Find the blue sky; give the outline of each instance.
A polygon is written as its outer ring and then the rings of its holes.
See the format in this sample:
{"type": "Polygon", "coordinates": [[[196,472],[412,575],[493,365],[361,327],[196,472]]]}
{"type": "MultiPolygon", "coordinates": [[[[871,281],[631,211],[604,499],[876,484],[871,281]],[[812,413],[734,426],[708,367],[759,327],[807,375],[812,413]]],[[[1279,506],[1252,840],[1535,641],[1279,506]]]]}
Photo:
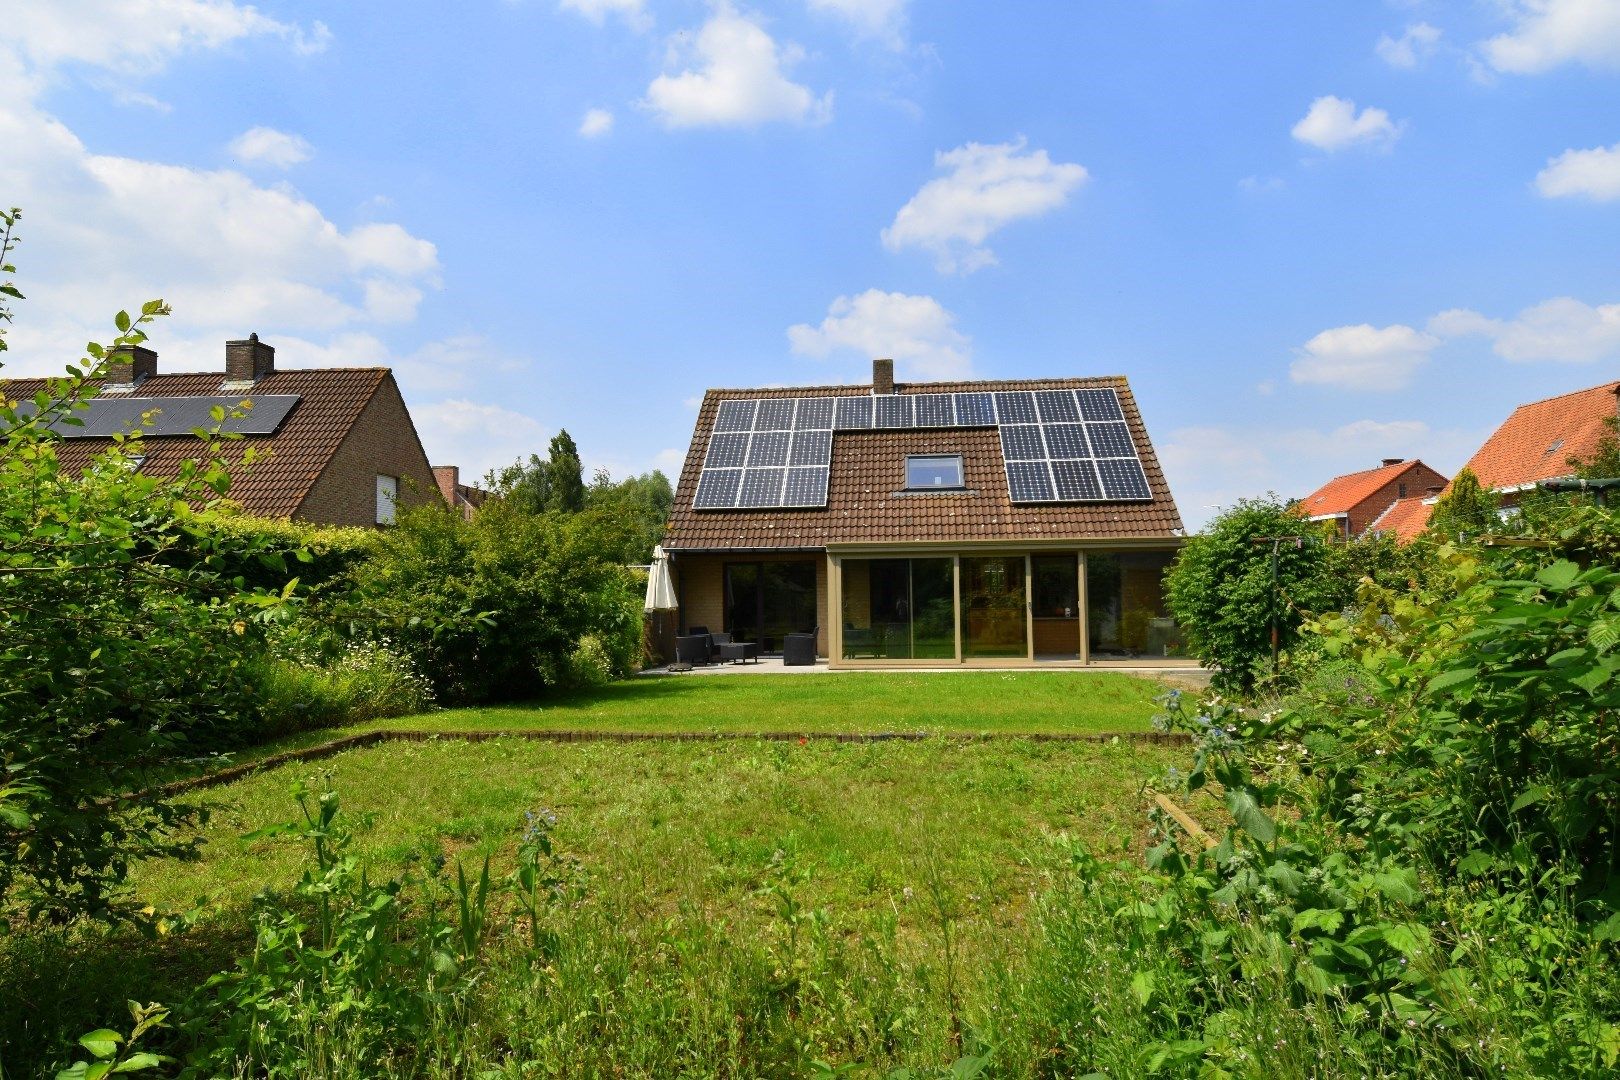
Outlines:
{"type": "Polygon", "coordinates": [[[224,340],[256,329],[286,365],[393,364],[432,458],[476,473],[532,450],[566,425],[590,464],[622,473],[679,466],[704,387],[862,381],[873,355],[896,356],[902,378],[1128,375],[1189,524],[1246,494],[1303,494],[1334,474],[1412,455],[1452,472],[1515,404],[1615,378],[1620,342],[1620,0],[1370,0],[1364,3],[946,3],[939,0],[464,0],[460,4],[58,0],[9,12],[0,72],[0,199],[26,211],[12,375],[55,370],[120,307],[160,294],[176,309],[153,336],[165,370],[222,368],[224,340]]]}

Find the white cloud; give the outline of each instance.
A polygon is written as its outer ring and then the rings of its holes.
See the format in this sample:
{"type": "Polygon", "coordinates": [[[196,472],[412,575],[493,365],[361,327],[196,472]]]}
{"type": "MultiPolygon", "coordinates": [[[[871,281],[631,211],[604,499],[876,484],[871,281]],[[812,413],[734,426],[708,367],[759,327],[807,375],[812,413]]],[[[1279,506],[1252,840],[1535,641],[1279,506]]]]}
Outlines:
{"type": "Polygon", "coordinates": [[[820,325],[796,324],[787,331],[793,352],[823,359],[836,353],[855,352],[864,359],[887,357],[895,359],[902,379],[922,380],[962,378],[971,375],[971,340],[955,328],[953,316],[931,297],[871,289],[856,296],[841,296],[834,300],[820,325]]]}
{"type": "Polygon", "coordinates": [[[1495,354],[1512,362],[1590,363],[1620,359],[1620,303],[1594,306],[1569,297],[1557,297],[1526,309],[1510,320],[1494,319],[1468,309],[1455,309],[1440,313],[1429,322],[1430,333],[1450,337],[1478,334],[1490,337],[1495,354]]]}
{"type": "Polygon", "coordinates": [[[599,108],[592,108],[585,111],[577,132],[582,136],[588,138],[597,138],[605,136],[611,132],[614,125],[615,117],[611,111],[599,108]]]}
{"type": "Polygon", "coordinates": [[[819,98],[806,86],[790,81],[785,72],[804,57],[802,50],[792,44],[781,48],[760,25],[721,0],[689,48],[681,51],[692,66],[678,74],[657,76],[648,87],[645,105],[657,113],[666,127],[735,126],[751,127],[771,121],[822,122],[830,118],[833,99],[831,91],[819,98]]]}
{"type": "Polygon", "coordinates": [[[1511,30],[1482,43],[1479,48],[1485,62],[1496,71],[1513,74],[1537,74],[1571,61],[1602,70],[1620,68],[1620,5],[1611,0],[1506,0],[1506,7],[1514,25],[1511,30]]]}
{"type": "Polygon", "coordinates": [[[105,64],[120,74],[131,56],[144,57],[150,71],[181,50],[224,45],[251,34],[276,36],[297,48],[298,38],[288,27],[231,4],[153,0],[143,5],[31,5],[20,20],[25,30],[0,42],[0,189],[27,212],[19,269],[29,300],[19,308],[7,374],[57,373],[92,338],[105,338],[111,313],[161,295],[176,311],[154,330],[165,370],[218,370],[224,341],[255,330],[267,339],[329,341],[412,318],[425,288],[436,287],[439,264],[435,246],[396,224],[372,223],[344,228],[287,185],[262,186],[243,174],[96,153],[38,103],[52,72],[44,63],[105,64]],[[125,12],[136,9],[174,18],[155,30],[134,19],[129,54],[97,52],[100,46],[58,38],[60,11],[71,9],[84,22],[105,13],[110,28],[125,27],[125,12]]]}
{"type": "Polygon", "coordinates": [[[644,0],[560,0],[560,8],[578,13],[597,25],[603,25],[610,14],[621,18],[626,25],[636,30],[645,30],[651,26],[652,21],[645,9],[644,0]]]}
{"type": "Polygon", "coordinates": [[[1253,194],[1263,194],[1282,190],[1286,187],[1286,183],[1281,177],[1269,176],[1251,175],[1238,180],[1238,186],[1241,190],[1253,194]]]}
{"type": "Polygon", "coordinates": [[[878,41],[892,48],[901,48],[905,45],[904,32],[908,0],[808,0],[811,10],[832,15],[847,23],[859,37],[878,41]]]}
{"type": "Polygon", "coordinates": [[[1401,37],[1395,39],[1383,34],[1376,45],[1377,55],[1392,67],[1404,69],[1413,69],[1435,52],[1442,35],[1442,30],[1425,22],[1407,25],[1401,37]]]}
{"type": "Polygon", "coordinates": [[[932,253],[941,272],[969,272],[997,262],[994,253],[984,245],[990,234],[1015,221],[1038,217],[1064,205],[1073,191],[1088,179],[1088,171],[1080,164],[1054,163],[1044,149],[1024,153],[1025,140],[996,144],[971,143],[935,155],[935,167],[947,173],[928,182],[900,209],[891,225],[882,231],[882,242],[891,252],[914,246],[932,253]]]}
{"type": "Polygon", "coordinates": [[[1596,201],[1620,200],[1620,142],[1612,146],[1581,150],[1571,149],[1550,160],[1535,180],[1537,189],[1543,197],[1583,197],[1596,201]]]}
{"type": "Polygon", "coordinates": [[[1381,328],[1360,324],[1334,328],[1321,332],[1305,343],[1290,366],[1290,377],[1295,383],[1320,384],[1356,390],[1388,391],[1404,388],[1440,341],[1436,337],[1399,324],[1381,328]]]}
{"type": "Polygon", "coordinates": [[[1329,95],[1315,99],[1307,113],[1290,131],[1297,141],[1331,152],[1360,144],[1390,145],[1399,137],[1401,129],[1382,108],[1365,107],[1358,115],[1354,101],[1329,95]]]}
{"type": "Polygon", "coordinates": [[[544,427],[532,417],[500,406],[463,399],[450,399],[431,404],[411,406],[412,416],[430,461],[436,464],[452,464],[460,466],[463,483],[478,484],[487,472],[507,466],[534,453],[544,454],[549,436],[544,427]]]}
{"type": "Polygon", "coordinates": [[[172,58],[184,52],[214,49],[252,35],[284,38],[297,52],[310,53],[324,49],[332,37],[323,23],[315,22],[308,29],[267,17],[251,6],[222,0],[52,0],[46,3],[13,4],[6,17],[6,34],[10,47],[35,70],[45,72],[73,63],[131,75],[146,74],[163,69],[172,58]]]}
{"type": "Polygon", "coordinates": [[[314,150],[303,137],[266,127],[258,126],[250,129],[235,138],[229,145],[229,152],[239,161],[251,164],[261,164],[280,169],[286,169],[309,159],[314,150]]]}

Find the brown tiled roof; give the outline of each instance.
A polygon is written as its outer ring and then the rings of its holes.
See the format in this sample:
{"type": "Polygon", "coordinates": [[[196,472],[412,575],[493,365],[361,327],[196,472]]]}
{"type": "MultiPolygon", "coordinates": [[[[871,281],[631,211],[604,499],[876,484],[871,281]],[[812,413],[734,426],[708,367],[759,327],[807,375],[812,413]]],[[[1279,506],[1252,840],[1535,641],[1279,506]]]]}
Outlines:
{"type": "Polygon", "coordinates": [[[1298,504],[1298,511],[1309,517],[1346,514],[1356,508],[1386,485],[1406,472],[1421,466],[1421,462],[1415,459],[1391,465],[1339,476],[1329,481],[1298,504]]]}
{"type": "Polygon", "coordinates": [[[1435,503],[1431,497],[1417,496],[1397,500],[1369,525],[1369,532],[1392,535],[1401,543],[1409,543],[1424,531],[1427,525],[1435,503]]]}
{"type": "MultiPolygon", "coordinates": [[[[343,369],[287,369],[270,372],[239,397],[250,401],[254,395],[299,395],[301,399],[272,436],[245,436],[225,443],[226,460],[239,460],[243,449],[253,446],[260,457],[249,466],[232,470],[233,483],[227,496],[253,515],[289,518],[298,508],[372,397],[391,375],[388,368],[343,369]]],[[[172,397],[222,394],[223,372],[158,374],[139,383],[134,397],[172,397]]],[[[198,438],[186,435],[142,437],[143,471],[161,477],[176,474],[182,462],[198,455],[198,438]]],[[[94,455],[108,445],[107,439],[71,438],[62,442],[58,456],[64,467],[76,470],[86,467],[94,455]]],[[[0,392],[13,399],[31,398],[46,382],[40,379],[0,380],[0,392]]]]}
{"type": "Polygon", "coordinates": [[[677,488],[665,549],[672,550],[818,549],[841,543],[1137,538],[1171,538],[1181,535],[1182,524],[1129,386],[1123,377],[910,384],[896,386],[900,393],[923,393],[1113,387],[1118,395],[1154,496],[1151,502],[1014,505],[1008,496],[1000,443],[995,429],[899,430],[839,432],[834,436],[827,504],[824,509],[695,511],[692,503],[719,402],[728,399],[841,396],[871,393],[871,386],[709,390],[704,397],[677,488]],[[963,454],[966,492],[925,494],[904,492],[905,459],[909,454],[963,454]]]}
{"type": "Polygon", "coordinates": [[[1591,388],[1519,406],[1467,463],[1484,488],[1509,489],[1571,474],[1569,459],[1587,459],[1596,451],[1605,429],[1605,421],[1617,417],[1617,382],[1610,382],[1591,388]]]}

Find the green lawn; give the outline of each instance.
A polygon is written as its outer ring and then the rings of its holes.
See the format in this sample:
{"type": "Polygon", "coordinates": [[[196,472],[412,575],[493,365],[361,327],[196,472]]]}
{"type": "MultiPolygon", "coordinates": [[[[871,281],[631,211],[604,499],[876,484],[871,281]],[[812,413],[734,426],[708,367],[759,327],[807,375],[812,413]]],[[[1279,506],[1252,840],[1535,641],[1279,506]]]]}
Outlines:
{"type": "Polygon", "coordinates": [[[561,695],[530,704],[476,709],[456,709],[376,722],[365,727],[422,730],[547,730],[717,732],[1111,733],[1148,730],[1162,684],[1114,672],[872,673],[802,675],[736,675],[640,676],[590,691],[561,695]]]}
{"type": "MultiPolygon", "coordinates": [[[[296,840],[242,840],[243,833],[293,816],[287,787],[298,778],[339,791],[347,816],[367,820],[358,844],[376,875],[397,874],[439,854],[470,863],[490,853],[499,871],[509,864],[526,810],[554,810],[558,847],[581,861],[584,901],[556,917],[565,952],[542,971],[512,948],[513,934],[498,929],[469,1053],[492,1061],[516,1046],[532,1061],[554,1064],[523,1075],[725,1075],[748,1075],[774,1054],[802,1075],[809,1056],[891,1063],[954,1058],[946,994],[971,1013],[995,1008],[995,989],[979,974],[1006,967],[1024,942],[1030,897],[1069,866],[1063,833],[1097,851],[1140,850],[1147,815],[1141,784],[1184,755],[1183,749],[1130,743],[925,742],[866,744],[772,742],[571,744],[496,739],[488,742],[397,743],[347,752],[322,762],[288,764],[195,796],[215,808],[197,863],[143,863],[133,873],[136,895],[166,911],[206,900],[209,913],[200,927],[157,943],[93,933],[0,938],[0,999],[28,1003],[0,1032],[32,1047],[116,1019],[124,998],[169,1000],[246,949],[250,897],[291,883],[306,857],[296,840]],[[817,980],[815,994],[796,989],[773,1034],[733,1030],[744,1014],[777,1013],[785,971],[817,980]]],[[[540,709],[441,714],[515,726],[655,725],[658,707],[689,718],[686,727],[722,726],[728,708],[764,708],[769,728],[812,713],[829,728],[842,708],[851,727],[917,726],[929,715],[970,727],[962,699],[983,701],[1001,676],[654,680],[627,684],[591,700],[540,709]],[[907,699],[915,689],[939,692],[948,707],[935,711],[907,699]]],[[[1100,726],[1111,694],[1115,716],[1146,715],[1147,682],[1008,676],[1004,697],[1015,720],[1045,730],[1034,703],[1073,700],[1083,688],[1098,692],[1079,713],[1100,726]]]]}

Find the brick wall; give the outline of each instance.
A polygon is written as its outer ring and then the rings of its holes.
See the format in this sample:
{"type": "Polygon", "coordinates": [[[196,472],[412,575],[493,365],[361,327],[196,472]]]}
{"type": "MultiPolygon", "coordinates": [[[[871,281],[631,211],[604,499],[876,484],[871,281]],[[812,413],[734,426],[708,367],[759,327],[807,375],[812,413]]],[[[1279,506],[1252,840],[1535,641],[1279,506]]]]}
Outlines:
{"type": "Polygon", "coordinates": [[[386,377],[294,515],[296,519],[325,524],[371,526],[376,524],[376,476],[383,475],[399,477],[398,504],[403,507],[441,501],[438,487],[395,379],[391,374],[386,377]]]}
{"type": "Polygon", "coordinates": [[[741,555],[685,555],[676,553],[674,562],[678,595],[682,604],[681,629],[696,625],[706,626],[710,631],[728,630],[724,609],[724,566],[729,562],[813,562],[816,566],[816,600],[817,622],[821,629],[817,643],[818,655],[825,656],[830,633],[828,614],[828,569],[826,556],[814,553],[783,553],[757,558],[741,555]]]}
{"type": "Polygon", "coordinates": [[[1388,483],[1350,510],[1348,517],[1349,536],[1359,536],[1365,532],[1372,522],[1400,497],[1423,496],[1430,487],[1443,486],[1448,482],[1447,478],[1434,469],[1421,462],[1416,462],[1412,467],[1399,474],[1388,483]],[[1406,491],[1400,491],[1403,484],[1406,491]]]}

